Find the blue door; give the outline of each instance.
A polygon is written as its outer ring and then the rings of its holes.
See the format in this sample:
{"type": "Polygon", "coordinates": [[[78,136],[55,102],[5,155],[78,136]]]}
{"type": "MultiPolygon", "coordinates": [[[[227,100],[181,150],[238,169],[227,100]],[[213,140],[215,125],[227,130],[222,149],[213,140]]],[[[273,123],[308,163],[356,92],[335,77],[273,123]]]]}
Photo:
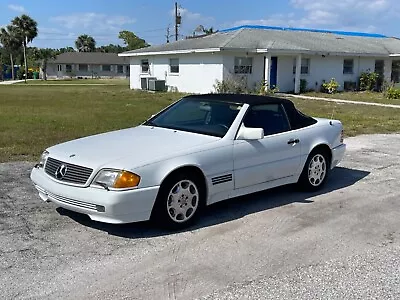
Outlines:
{"type": "Polygon", "coordinates": [[[277,71],[278,57],[271,57],[270,74],[270,80],[269,84],[270,88],[275,88],[277,84],[277,71]]]}

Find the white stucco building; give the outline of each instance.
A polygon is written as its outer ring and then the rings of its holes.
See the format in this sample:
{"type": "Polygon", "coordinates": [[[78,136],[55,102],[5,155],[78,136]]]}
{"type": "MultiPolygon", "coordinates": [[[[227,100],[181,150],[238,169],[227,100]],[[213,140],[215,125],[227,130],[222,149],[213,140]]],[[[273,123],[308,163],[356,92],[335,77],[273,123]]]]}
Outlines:
{"type": "Polygon", "coordinates": [[[277,86],[281,92],[300,92],[301,78],[307,82],[307,89],[319,90],[322,83],[335,77],[342,89],[352,89],[363,71],[374,71],[380,74],[385,81],[400,82],[400,40],[382,35],[350,32],[330,31],[245,25],[221,31],[210,35],[121,53],[120,56],[130,58],[130,88],[135,89],[146,88],[146,77],[164,81],[168,89],[194,93],[207,93],[213,91],[216,80],[220,81],[235,78],[242,78],[250,89],[265,80],[272,86],[277,86]]]}

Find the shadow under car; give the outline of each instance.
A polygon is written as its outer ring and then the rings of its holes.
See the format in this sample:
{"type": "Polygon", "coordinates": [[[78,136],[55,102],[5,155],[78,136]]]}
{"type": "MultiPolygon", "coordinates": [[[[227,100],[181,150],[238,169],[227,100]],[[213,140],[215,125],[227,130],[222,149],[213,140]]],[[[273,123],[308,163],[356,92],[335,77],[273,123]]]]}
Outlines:
{"type": "Polygon", "coordinates": [[[239,197],[216,203],[205,208],[198,220],[191,226],[179,231],[173,231],[156,227],[150,222],[143,222],[124,224],[110,224],[93,221],[86,215],[67,210],[60,207],[56,209],[59,214],[67,216],[82,225],[104,231],[111,235],[127,238],[147,238],[194,230],[227,222],[241,218],[247,215],[294,203],[312,203],[311,197],[326,194],[353,185],[370,174],[371,172],[340,167],[336,167],[329,173],[329,178],[323,187],[318,192],[299,192],[296,184],[283,186],[239,197]]]}

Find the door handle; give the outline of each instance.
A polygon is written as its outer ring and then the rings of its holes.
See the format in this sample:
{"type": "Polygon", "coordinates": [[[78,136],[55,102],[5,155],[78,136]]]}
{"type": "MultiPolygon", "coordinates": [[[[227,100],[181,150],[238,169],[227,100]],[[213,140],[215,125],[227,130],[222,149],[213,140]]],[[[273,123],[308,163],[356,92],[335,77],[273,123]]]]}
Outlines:
{"type": "Polygon", "coordinates": [[[300,140],[298,139],[290,139],[287,143],[290,145],[296,144],[300,142],[300,140]]]}

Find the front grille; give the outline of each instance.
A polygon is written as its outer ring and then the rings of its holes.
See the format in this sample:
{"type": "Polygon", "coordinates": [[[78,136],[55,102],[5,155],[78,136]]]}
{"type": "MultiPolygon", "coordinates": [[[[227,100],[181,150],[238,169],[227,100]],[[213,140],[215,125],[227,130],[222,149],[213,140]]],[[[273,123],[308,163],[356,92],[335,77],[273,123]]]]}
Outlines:
{"type": "Polygon", "coordinates": [[[74,206],[76,207],[88,209],[92,210],[97,211],[97,208],[95,204],[84,202],[77,200],[50,193],[47,193],[48,197],[57,201],[74,206]]]}
{"type": "Polygon", "coordinates": [[[53,158],[49,157],[46,162],[45,167],[45,172],[50,176],[56,179],[61,181],[81,185],[85,185],[93,171],[93,169],[60,161],[53,158]],[[66,171],[65,175],[61,178],[56,178],[56,170],[62,165],[66,166],[66,171]]]}

